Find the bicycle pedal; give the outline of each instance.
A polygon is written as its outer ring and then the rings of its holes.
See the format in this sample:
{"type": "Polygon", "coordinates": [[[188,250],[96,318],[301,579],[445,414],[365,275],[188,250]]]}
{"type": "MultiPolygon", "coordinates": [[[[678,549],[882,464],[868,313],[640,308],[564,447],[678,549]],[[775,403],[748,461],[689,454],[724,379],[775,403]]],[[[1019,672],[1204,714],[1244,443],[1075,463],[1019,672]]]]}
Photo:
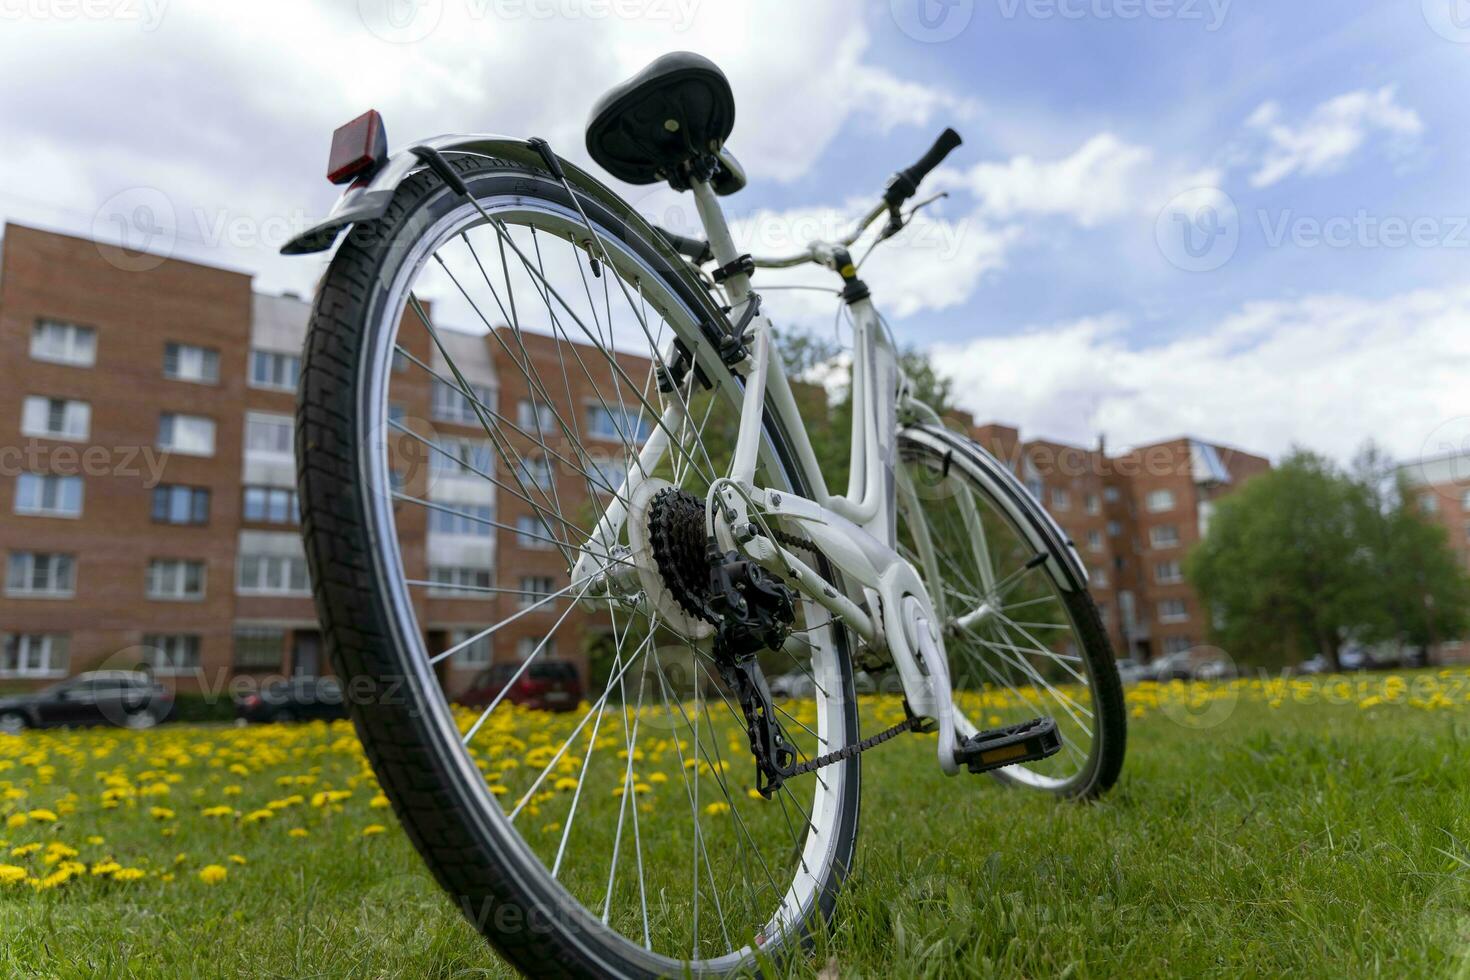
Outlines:
{"type": "Polygon", "coordinates": [[[961,741],[955,752],[956,761],[966,765],[971,773],[980,773],[1007,766],[1046,758],[1060,751],[1062,743],[1054,720],[1049,717],[1039,717],[1023,723],[981,732],[961,741]]]}

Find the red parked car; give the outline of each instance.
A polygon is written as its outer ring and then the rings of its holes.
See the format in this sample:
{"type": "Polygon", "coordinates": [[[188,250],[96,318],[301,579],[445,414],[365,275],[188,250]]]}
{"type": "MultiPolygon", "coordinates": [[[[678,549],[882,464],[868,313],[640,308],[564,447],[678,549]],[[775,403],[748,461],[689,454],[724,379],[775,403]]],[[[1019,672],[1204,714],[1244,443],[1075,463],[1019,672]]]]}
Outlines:
{"type": "Polygon", "coordinates": [[[466,690],[457,699],[461,704],[471,707],[485,707],[510,685],[504,700],[529,708],[554,711],[568,711],[577,707],[583,697],[583,689],[575,663],[563,660],[536,661],[523,671],[518,663],[497,664],[480,673],[466,690]]]}

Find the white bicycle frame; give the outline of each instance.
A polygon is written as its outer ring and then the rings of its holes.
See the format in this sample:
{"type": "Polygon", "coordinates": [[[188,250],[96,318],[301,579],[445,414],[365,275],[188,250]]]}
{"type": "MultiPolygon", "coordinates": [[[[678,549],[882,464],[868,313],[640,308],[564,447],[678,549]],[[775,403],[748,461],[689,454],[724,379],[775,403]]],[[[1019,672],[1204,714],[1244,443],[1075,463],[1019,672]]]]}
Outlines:
{"type": "MultiPolygon", "coordinates": [[[[767,398],[784,417],[797,419],[799,412],[780,359],[772,356],[772,325],[765,315],[756,311],[744,337],[749,357],[736,371],[744,376],[743,402],[730,475],[714,482],[708,502],[712,532],[723,551],[736,550],[790,582],[806,598],[820,605],[867,644],[892,658],[913,714],[937,722],[940,768],[955,774],[956,721],[940,622],[919,571],[895,550],[897,488],[894,477],[899,404],[932,423],[940,422],[933,410],[912,399],[895,350],[869,298],[849,303],[853,329],[851,466],[847,491],[842,496],[829,493],[804,427],[792,426],[790,434],[797,465],[812,478],[816,499],[754,485],[767,398]],[[772,517],[800,528],[841,575],[842,582],[863,596],[866,607],[834,587],[804,560],[759,530],[772,517]]],[[[571,577],[574,582],[618,573],[597,556],[609,555],[628,516],[627,505],[669,448],[668,433],[679,431],[687,418],[685,402],[675,397],[646,442],[623,487],[596,526],[571,577]]],[[[716,195],[708,182],[694,181],[691,189],[716,262],[726,267],[740,258],[716,195]]],[[[758,267],[783,267],[809,261],[829,265],[885,210],[880,204],[861,221],[856,231],[841,243],[815,242],[801,255],[753,260],[758,267]]],[[[736,273],[724,282],[734,322],[756,298],[746,274],[736,273]]]]}

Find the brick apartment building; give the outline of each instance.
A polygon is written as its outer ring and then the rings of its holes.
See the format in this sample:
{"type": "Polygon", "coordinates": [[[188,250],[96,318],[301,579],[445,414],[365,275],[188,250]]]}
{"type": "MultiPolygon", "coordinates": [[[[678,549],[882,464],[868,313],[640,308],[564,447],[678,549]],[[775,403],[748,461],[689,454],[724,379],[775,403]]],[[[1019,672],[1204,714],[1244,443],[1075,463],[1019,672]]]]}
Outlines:
{"type": "MultiPolygon", "coordinates": [[[[161,257],[138,263],[111,261],[93,241],[11,225],[0,244],[0,550],[6,557],[6,580],[0,599],[0,682],[40,682],[101,666],[132,667],[144,661],[182,685],[223,685],[233,675],[315,674],[326,671],[298,527],[293,436],[295,389],[310,306],[298,297],[255,294],[247,274],[161,257]]],[[[390,414],[419,438],[397,435],[389,450],[404,493],[445,505],[444,511],[401,503],[396,507],[406,576],[440,586],[413,590],[430,653],[459,643],[551,591],[566,566],[529,505],[468,471],[497,465],[471,403],[420,368],[404,366],[390,386],[390,414]]],[[[503,336],[440,332],[453,357],[486,406],[534,431],[535,411],[519,371],[496,372],[508,349],[503,336]]],[[[463,689],[491,660],[527,654],[566,606],[553,601],[440,663],[449,690],[463,689]]],[[[544,467],[523,437],[507,437],[540,480],[572,500],[585,485],[564,467],[544,467]]],[[[403,330],[400,342],[413,357],[448,376],[443,356],[420,328],[403,330]]],[[[613,435],[590,390],[571,381],[588,433],[613,435]]],[[[532,361],[556,362],[556,340],[527,336],[532,361]]],[[[600,623],[575,610],[565,636],[595,633],[600,623]]],[[[585,663],[582,650],[547,650],[543,654],[585,663]]],[[[629,360],[632,377],[648,371],[629,360]]]]}
{"type": "MultiPolygon", "coordinates": [[[[1428,458],[1400,467],[1398,473],[1403,484],[1422,514],[1440,523],[1446,530],[1449,543],[1466,567],[1470,569],[1470,452],[1458,452],[1428,458]]],[[[1446,640],[1438,644],[1438,660],[1443,663],[1450,659],[1463,660],[1468,654],[1465,639],[1446,640]]]]}
{"type": "Polygon", "coordinates": [[[962,416],[956,420],[969,427],[974,438],[1008,464],[1035,497],[1045,505],[1077,547],[1089,571],[1092,590],[1117,654],[1144,660],[1184,651],[1207,641],[1209,616],[1184,577],[1184,557],[1204,533],[1215,501],[1270,466],[1266,458],[1187,437],[1156,443],[1110,457],[1101,445],[1093,450],[1044,440],[1023,441],[1017,428],[994,423],[977,425],[962,416]]]}

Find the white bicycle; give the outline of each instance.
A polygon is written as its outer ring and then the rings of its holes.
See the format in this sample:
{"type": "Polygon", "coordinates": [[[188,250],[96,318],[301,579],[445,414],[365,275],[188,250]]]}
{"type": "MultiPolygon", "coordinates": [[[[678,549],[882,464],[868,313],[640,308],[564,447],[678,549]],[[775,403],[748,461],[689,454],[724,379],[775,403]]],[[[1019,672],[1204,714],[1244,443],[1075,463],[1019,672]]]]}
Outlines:
{"type": "Polygon", "coordinates": [[[693,194],[708,242],[660,233],[610,190],[539,140],[445,135],[390,155],[374,112],[337,131],[331,177],[352,183],[328,218],[287,245],[285,252],[324,251],[349,227],[316,296],[302,373],[296,437],[302,521],[321,623],[365,750],[403,826],[443,887],[499,951],[524,972],[589,976],[728,974],[795,952],[831,911],[855,853],[861,752],[906,731],[932,732],[938,772],[993,772],[1006,783],[1089,799],[1116,781],[1124,755],[1125,715],[1116,668],[1075,547],[1008,470],[915,397],[851,254],[902,229],[919,182],[960,140],[949,130],[916,165],[898,173],[849,236],[783,257],[739,254],[718,203],[746,180],[725,144],[734,123],[734,97],[722,73],[703,57],[682,52],[663,57],[601,99],[587,128],[590,155],[615,176],[636,185],[664,181],[693,194]],[[846,493],[829,489],[753,281],[756,270],[811,262],[833,271],[852,336],[852,434],[846,493]],[[592,650],[598,681],[570,713],[530,711],[541,666],[592,650]],[[469,710],[444,694],[450,664],[492,643],[503,668],[495,694],[469,710]],[[442,438],[403,414],[433,387],[478,433],[478,443],[442,438]],[[446,594],[481,598],[488,626],[444,640],[435,601],[446,594]],[[484,329],[499,372],[497,395],[465,360],[466,334],[445,331],[444,316],[484,329]],[[765,677],[775,670],[805,673],[812,700],[773,701],[765,677]],[[496,583],[483,557],[493,542],[520,544],[510,583],[496,583]],[[854,665],[886,674],[892,698],[857,699],[854,665]],[[416,447],[432,465],[407,473],[400,464],[416,447]],[[422,549],[426,522],[446,542],[422,549]],[[461,566],[424,572],[454,551],[461,566]]]}

